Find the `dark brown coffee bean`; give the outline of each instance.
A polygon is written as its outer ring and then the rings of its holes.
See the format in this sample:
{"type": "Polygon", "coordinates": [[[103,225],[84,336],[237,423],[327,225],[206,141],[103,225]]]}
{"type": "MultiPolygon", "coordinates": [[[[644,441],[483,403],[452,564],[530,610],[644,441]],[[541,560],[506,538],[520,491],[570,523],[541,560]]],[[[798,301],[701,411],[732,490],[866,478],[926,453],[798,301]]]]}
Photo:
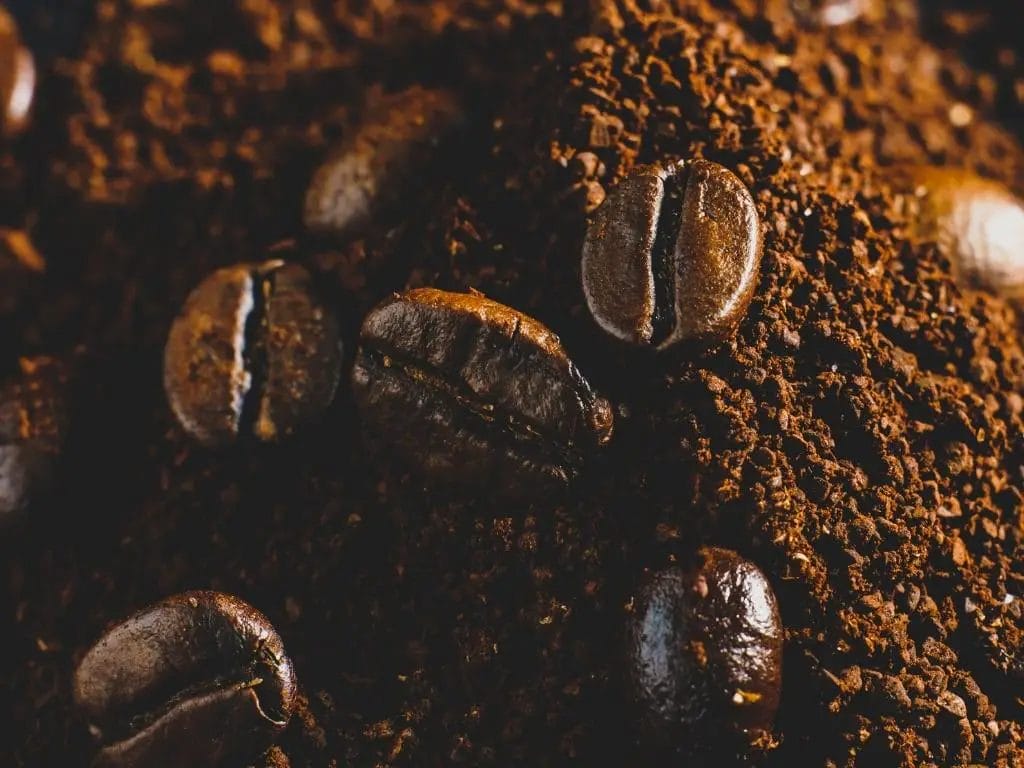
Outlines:
{"type": "Polygon", "coordinates": [[[742,752],[768,743],[780,696],[783,632],[773,591],[760,569],[731,551],[710,548],[699,552],[697,565],[689,570],[674,568],[656,574],[636,596],[627,627],[627,682],[644,743],[654,750],[682,754],[738,749],[742,752]]]}
{"type": "Polygon", "coordinates": [[[896,169],[891,175],[907,193],[904,197],[912,227],[911,237],[936,242],[950,260],[956,277],[966,287],[979,288],[1016,301],[1024,300],[1024,204],[1001,183],[980,177],[966,170],[922,166],[896,169]]]}
{"type": "Polygon", "coordinates": [[[0,129],[6,135],[11,136],[23,131],[28,124],[35,93],[36,81],[36,70],[32,54],[22,44],[17,24],[13,18],[4,8],[0,7],[0,129]]]}
{"type": "Polygon", "coordinates": [[[174,596],[141,611],[109,630],[84,656],[73,677],[74,698],[101,747],[92,764],[94,768],[176,768],[180,766],[237,768],[265,752],[287,725],[295,706],[297,692],[294,671],[278,634],[262,614],[240,599],[218,592],[196,591],[174,596]]]}
{"type": "Polygon", "coordinates": [[[189,297],[180,316],[173,323],[165,350],[164,385],[171,406],[181,425],[199,441],[210,446],[229,443],[240,435],[253,434],[260,440],[271,441],[284,437],[321,415],[332,402],[340,375],[341,341],[334,316],[315,298],[308,272],[300,266],[272,260],[259,264],[241,264],[214,272],[189,297]]]}
{"type": "Polygon", "coordinates": [[[751,195],[735,175],[717,163],[684,160],[664,167],[641,166],[613,189],[595,215],[587,233],[582,256],[582,285],[590,311],[600,327],[617,339],[662,350],[687,340],[710,341],[728,338],[746,312],[757,283],[762,248],[759,220],[751,195]]]}
{"type": "Polygon", "coordinates": [[[39,357],[21,360],[21,376],[0,387],[0,526],[24,510],[46,486],[52,476],[67,431],[67,415],[66,402],[67,372],[64,366],[51,358],[39,357]]]}
{"type": "Polygon", "coordinates": [[[595,394],[568,358],[556,335],[532,318],[476,294],[455,294],[425,287],[392,297],[373,310],[363,322],[360,348],[353,371],[354,396],[361,409],[370,441],[422,471],[427,477],[451,483],[468,483],[510,496],[542,494],[546,488],[561,486],[577,474],[588,452],[611,439],[613,417],[609,403],[595,394]]]}
{"type": "Polygon", "coordinates": [[[433,158],[438,144],[462,121],[461,108],[455,96],[448,92],[414,86],[400,93],[379,97],[369,105],[364,119],[314,174],[306,198],[304,221],[310,230],[342,239],[364,235],[375,218],[394,204],[402,192],[421,175],[424,168],[433,158]]]}

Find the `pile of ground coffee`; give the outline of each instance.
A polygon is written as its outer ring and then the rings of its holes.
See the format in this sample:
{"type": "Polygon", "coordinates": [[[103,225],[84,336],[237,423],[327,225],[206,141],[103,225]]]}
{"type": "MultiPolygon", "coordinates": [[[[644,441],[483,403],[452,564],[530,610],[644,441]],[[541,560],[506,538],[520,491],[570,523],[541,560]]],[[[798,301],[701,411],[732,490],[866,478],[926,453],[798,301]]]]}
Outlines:
{"type": "Polygon", "coordinates": [[[621,701],[622,637],[631,598],[643,576],[707,545],[734,548],[770,576],[786,628],[783,695],[768,765],[1013,765],[1024,759],[1024,713],[1014,691],[1024,675],[1024,568],[1021,564],[1024,364],[1012,310],[995,298],[956,286],[947,259],[932,245],[914,243],[885,165],[904,162],[964,165],[1021,189],[1024,158],[1013,132],[1013,61],[965,56],[1008,28],[986,3],[968,34],[909,3],[601,0],[589,3],[464,0],[401,3],[262,0],[209,5],[198,0],[100,0],[76,50],[46,65],[32,131],[3,150],[0,226],[27,233],[39,260],[8,246],[0,250],[0,367],[13,375],[19,356],[58,355],[73,369],[73,415],[57,486],[1,544],[0,763],[24,766],[85,764],[89,737],[70,703],[73,666],[105,627],[147,603],[190,588],[237,593],[268,616],[286,643],[305,698],[273,761],[294,766],[632,764],[637,750],[621,701]],[[402,287],[475,288],[546,323],[619,412],[610,452],[570,502],[505,505],[484,496],[471,503],[427,493],[366,455],[347,388],[319,427],[281,446],[248,445],[217,453],[200,449],[176,426],[161,389],[162,342],[187,293],[216,266],[264,258],[270,250],[306,264],[336,306],[349,351],[368,308],[402,287]],[[751,189],[765,227],[761,282],[736,338],[723,345],[650,357],[615,346],[593,325],[581,293],[578,263],[587,219],[613,183],[638,163],[699,156],[725,165],[751,189]],[[353,244],[305,238],[300,219],[311,171],[374,94],[414,85],[450,88],[468,105],[465,137],[439,153],[424,184],[411,184],[398,221],[353,244]],[[835,26],[821,8],[841,5],[855,17],[835,26]]]}

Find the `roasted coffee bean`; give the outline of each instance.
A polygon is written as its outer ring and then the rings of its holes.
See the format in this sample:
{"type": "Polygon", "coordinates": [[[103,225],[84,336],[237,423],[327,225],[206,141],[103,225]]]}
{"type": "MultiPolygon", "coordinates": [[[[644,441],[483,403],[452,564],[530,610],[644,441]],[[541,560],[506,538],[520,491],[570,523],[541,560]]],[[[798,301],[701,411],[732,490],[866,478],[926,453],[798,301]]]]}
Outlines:
{"type": "Polygon", "coordinates": [[[296,678],[280,637],[264,615],[240,599],[216,592],[196,591],[174,596],[141,611],[109,630],[85,655],[73,676],[74,699],[101,745],[92,768],[177,768],[181,766],[238,768],[265,752],[287,725],[296,703],[296,678]]]}
{"type": "Polygon", "coordinates": [[[36,73],[33,56],[27,48],[22,45],[18,28],[14,19],[4,8],[0,6],[0,131],[9,136],[19,133],[27,126],[35,93],[36,73]]]}
{"type": "Polygon", "coordinates": [[[876,0],[790,0],[791,7],[797,19],[806,26],[815,27],[827,27],[840,26],[856,21],[869,10],[869,5],[876,0]]]}
{"type": "Polygon", "coordinates": [[[657,753],[712,753],[739,748],[741,753],[768,742],[780,696],[783,632],[774,594],[761,570],[731,551],[709,548],[698,553],[698,565],[688,570],[673,568],[656,574],[635,598],[627,629],[627,683],[644,743],[657,753]]]}
{"type": "Polygon", "coordinates": [[[11,520],[26,508],[33,498],[43,491],[52,476],[67,430],[66,390],[67,384],[67,369],[52,358],[39,357],[20,361],[20,377],[0,387],[0,525],[11,520]]]}
{"type": "Polygon", "coordinates": [[[507,496],[538,495],[562,485],[578,474],[587,452],[609,441],[614,420],[609,402],[596,395],[567,356],[556,335],[535,320],[478,294],[457,294],[424,287],[391,297],[372,311],[363,323],[360,348],[353,371],[354,396],[360,406],[370,441],[422,471],[429,478],[456,484],[467,482],[507,496]]]}
{"type": "Polygon", "coordinates": [[[727,339],[745,314],[756,287],[762,250],[759,217],[749,192],[735,175],[718,164],[701,160],[638,168],[613,189],[596,213],[587,232],[582,257],[583,290],[592,315],[600,327],[617,339],[663,350],[685,340],[710,341],[727,339]]]}
{"type": "Polygon", "coordinates": [[[183,428],[205,445],[222,445],[249,433],[266,442],[285,437],[322,414],[333,400],[340,375],[341,343],[335,318],[315,297],[308,272],[301,266],[269,261],[259,264],[242,264],[215,271],[190,295],[180,316],[173,323],[165,349],[164,385],[171,407],[183,428]]]}
{"type": "Polygon", "coordinates": [[[376,98],[368,107],[364,121],[352,129],[351,133],[314,174],[306,198],[304,221],[310,230],[342,239],[364,235],[378,214],[385,213],[421,174],[435,154],[438,144],[461,122],[462,112],[456,97],[448,92],[414,86],[399,93],[376,98]]]}
{"type": "Polygon", "coordinates": [[[1016,301],[1024,300],[1024,205],[1010,190],[998,182],[980,177],[966,170],[924,166],[895,169],[891,174],[897,185],[908,192],[904,197],[915,238],[937,242],[950,261],[956,278],[966,287],[979,288],[1016,301]]]}

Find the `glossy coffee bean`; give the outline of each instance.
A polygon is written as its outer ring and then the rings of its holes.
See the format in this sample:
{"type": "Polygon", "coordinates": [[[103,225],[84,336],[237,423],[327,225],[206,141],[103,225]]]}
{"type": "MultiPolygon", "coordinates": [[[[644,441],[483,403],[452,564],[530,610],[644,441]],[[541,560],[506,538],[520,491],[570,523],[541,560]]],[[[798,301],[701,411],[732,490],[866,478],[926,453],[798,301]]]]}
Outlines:
{"type": "Polygon", "coordinates": [[[143,610],[112,628],[84,655],[73,677],[74,699],[100,746],[92,768],[238,768],[265,752],[287,725],[296,703],[296,678],[280,637],[263,615],[240,599],[216,592],[200,591],[176,595],[143,610]]]}
{"type": "Polygon", "coordinates": [[[656,574],[637,595],[627,625],[627,684],[644,744],[654,751],[679,754],[703,753],[720,754],[738,749],[741,754],[768,742],[780,696],[783,632],[774,594],[763,573],[752,563],[727,550],[706,549],[699,552],[697,565],[689,570],[674,568],[656,574]]]}
{"type": "Polygon", "coordinates": [[[304,220],[309,230],[343,239],[364,235],[379,214],[386,212],[417,179],[436,154],[437,145],[462,121],[461,108],[455,96],[449,92],[413,86],[405,91],[377,98],[369,105],[363,122],[352,128],[351,132],[314,174],[306,198],[304,220]]]}
{"type": "Polygon", "coordinates": [[[361,346],[353,371],[354,396],[360,408],[369,441],[430,478],[455,485],[468,483],[508,497],[536,496],[563,485],[579,473],[587,454],[611,438],[613,419],[610,403],[595,394],[566,354],[556,335],[532,318],[477,294],[455,294],[425,287],[394,296],[373,309],[362,325],[361,346]]]}
{"type": "Polygon", "coordinates": [[[29,50],[23,46],[17,25],[14,19],[4,8],[0,6],[0,131],[7,136],[12,136],[24,130],[28,123],[35,94],[36,72],[33,56],[29,50]]]}
{"type": "Polygon", "coordinates": [[[891,175],[906,192],[905,197],[914,238],[937,242],[951,262],[955,276],[966,287],[978,288],[1018,301],[1024,298],[1024,206],[1012,192],[999,182],[983,178],[965,170],[924,166],[898,169],[891,175]]]}
{"type": "Polygon", "coordinates": [[[316,299],[307,270],[278,260],[257,264],[241,264],[216,271],[193,291],[171,329],[165,349],[164,382],[167,397],[179,422],[194,438],[207,445],[221,445],[251,433],[264,442],[284,438],[322,414],[333,400],[340,375],[341,343],[336,321],[328,309],[316,299]]]}
{"type": "Polygon", "coordinates": [[[47,356],[21,360],[19,376],[0,387],[0,526],[11,520],[24,510],[37,495],[44,491],[52,477],[67,430],[66,392],[67,372],[63,365],[47,356]]]}
{"type": "Polygon", "coordinates": [[[726,339],[745,315],[757,283],[762,250],[759,217],[749,192],[735,175],[718,164],[701,160],[638,168],[613,189],[596,213],[587,232],[582,255],[582,282],[587,304],[599,327],[619,340],[663,350],[684,341],[712,341],[726,339]]]}

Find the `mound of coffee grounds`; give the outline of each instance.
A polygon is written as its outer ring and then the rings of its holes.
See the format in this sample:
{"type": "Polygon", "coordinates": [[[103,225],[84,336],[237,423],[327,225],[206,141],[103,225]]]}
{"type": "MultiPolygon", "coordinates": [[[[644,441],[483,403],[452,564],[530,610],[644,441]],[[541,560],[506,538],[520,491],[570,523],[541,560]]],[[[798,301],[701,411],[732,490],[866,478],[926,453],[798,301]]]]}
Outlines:
{"type": "Polygon", "coordinates": [[[42,66],[33,128],[2,148],[0,228],[25,235],[0,249],[0,375],[15,377],[20,357],[76,358],[75,403],[57,484],[0,542],[0,718],[0,764],[85,766],[92,742],[72,703],[72,669],[103,631],[141,607],[187,589],[212,589],[236,595],[265,614],[284,640],[302,691],[299,709],[268,765],[632,765],[638,737],[623,706],[624,628],[644,573],[683,563],[702,545],[735,549],[772,581],[785,629],[782,700],[763,766],[1012,766],[1024,760],[1024,713],[1015,693],[1024,673],[1022,530],[1024,367],[1014,311],[999,299],[955,283],[948,258],[935,244],[915,241],[889,166],[908,163],[965,167],[1023,190],[1015,59],[976,52],[1014,50],[1005,3],[974,4],[969,29],[942,21],[950,3],[848,2],[849,14],[820,14],[825,3],[740,0],[513,0],[303,1],[96,0],[77,44],[42,66]],[[164,339],[187,294],[215,268],[269,256],[302,262],[338,312],[346,350],[354,350],[362,316],[393,291],[425,286],[480,291],[553,329],[595,388],[617,405],[615,439],[569,502],[449,498],[366,453],[347,386],[321,423],[282,445],[243,444],[221,452],[201,449],[176,425],[161,388],[164,339]],[[765,231],[760,283],[734,339],[650,356],[616,344],[592,323],[578,271],[588,217],[636,164],[698,158],[725,165],[751,190],[765,231]],[[398,205],[398,220],[354,243],[305,235],[302,206],[312,172],[375,99],[416,85],[453,91],[466,107],[465,138],[398,205]]]}

